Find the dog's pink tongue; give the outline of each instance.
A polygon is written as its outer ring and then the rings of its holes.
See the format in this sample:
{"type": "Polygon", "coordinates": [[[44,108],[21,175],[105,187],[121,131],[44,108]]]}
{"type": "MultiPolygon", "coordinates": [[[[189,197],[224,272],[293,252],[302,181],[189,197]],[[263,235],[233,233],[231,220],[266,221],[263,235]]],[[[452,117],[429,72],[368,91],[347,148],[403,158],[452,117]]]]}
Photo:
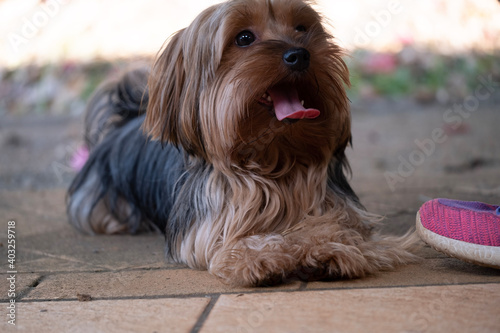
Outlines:
{"type": "Polygon", "coordinates": [[[296,88],[289,86],[275,86],[277,87],[270,88],[268,92],[272,99],[274,104],[275,113],[278,120],[289,119],[314,119],[320,115],[320,111],[316,109],[305,109],[302,105],[296,88]]]}

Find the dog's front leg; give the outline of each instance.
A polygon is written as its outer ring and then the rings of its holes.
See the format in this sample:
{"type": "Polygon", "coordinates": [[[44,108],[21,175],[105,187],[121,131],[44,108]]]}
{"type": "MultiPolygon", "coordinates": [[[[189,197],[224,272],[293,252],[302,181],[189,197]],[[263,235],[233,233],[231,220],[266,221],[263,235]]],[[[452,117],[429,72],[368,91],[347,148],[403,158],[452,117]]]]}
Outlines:
{"type": "Polygon", "coordinates": [[[295,244],[296,248],[300,250],[298,257],[298,268],[294,275],[303,280],[333,279],[346,278],[358,278],[383,270],[391,269],[398,265],[413,262],[419,259],[412,253],[418,247],[415,233],[409,233],[402,237],[383,236],[375,232],[366,233],[349,227],[349,225],[343,222],[339,223],[335,216],[314,217],[304,221],[293,230],[288,233],[285,237],[287,243],[295,244]]]}
{"type": "Polygon", "coordinates": [[[297,269],[301,250],[297,245],[288,243],[283,236],[279,234],[267,234],[265,235],[254,235],[243,238],[220,248],[214,255],[210,264],[209,271],[213,274],[219,277],[228,284],[248,286],[258,286],[273,285],[279,283],[293,271],[297,269]]]}

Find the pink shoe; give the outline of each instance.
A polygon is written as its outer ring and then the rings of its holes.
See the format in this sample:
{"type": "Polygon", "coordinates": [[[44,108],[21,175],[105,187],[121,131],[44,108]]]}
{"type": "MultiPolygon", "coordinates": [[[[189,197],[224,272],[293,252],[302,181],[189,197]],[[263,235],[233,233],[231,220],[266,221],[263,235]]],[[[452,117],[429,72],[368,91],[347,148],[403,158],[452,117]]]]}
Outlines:
{"type": "Polygon", "coordinates": [[[478,202],[472,202],[444,199],[435,199],[425,203],[418,212],[416,221],[417,231],[421,238],[435,249],[453,257],[476,264],[500,269],[500,207],[478,202]]]}

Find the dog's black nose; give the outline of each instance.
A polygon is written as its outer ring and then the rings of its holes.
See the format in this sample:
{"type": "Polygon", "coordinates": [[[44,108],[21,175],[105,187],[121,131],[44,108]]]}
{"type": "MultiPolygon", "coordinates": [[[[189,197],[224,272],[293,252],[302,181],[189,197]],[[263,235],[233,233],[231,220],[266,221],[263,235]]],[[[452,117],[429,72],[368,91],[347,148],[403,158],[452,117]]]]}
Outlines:
{"type": "Polygon", "coordinates": [[[291,69],[297,71],[302,71],[308,68],[310,63],[310,53],[304,48],[293,48],[286,51],[283,55],[283,60],[286,65],[291,69]]]}

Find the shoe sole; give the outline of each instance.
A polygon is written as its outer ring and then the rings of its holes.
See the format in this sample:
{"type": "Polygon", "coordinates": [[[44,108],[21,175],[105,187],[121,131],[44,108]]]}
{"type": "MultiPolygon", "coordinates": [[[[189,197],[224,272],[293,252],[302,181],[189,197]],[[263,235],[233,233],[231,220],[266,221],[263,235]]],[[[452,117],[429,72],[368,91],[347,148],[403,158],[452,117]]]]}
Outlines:
{"type": "Polygon", "coordinates": [[[493,268],[500,269],[500,247],[480,245],[452,239],[442,236],[427,229],[422,225],[419,212],[417,212],[416,223],[416,229],[421,239],[437,251],[442,252],[450,256],[470,263],[493,268]]]}

